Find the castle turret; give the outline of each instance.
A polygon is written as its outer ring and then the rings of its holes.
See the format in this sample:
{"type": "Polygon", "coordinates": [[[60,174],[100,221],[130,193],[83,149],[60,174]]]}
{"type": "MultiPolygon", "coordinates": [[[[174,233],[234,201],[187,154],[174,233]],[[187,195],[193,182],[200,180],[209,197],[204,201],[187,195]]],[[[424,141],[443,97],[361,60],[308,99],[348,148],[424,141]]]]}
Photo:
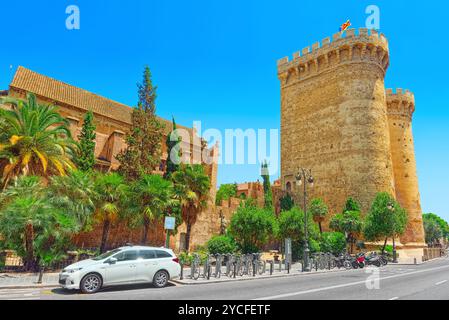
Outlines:
{"type": "Polygon", "coordinates": [[[278,61],[278,75],[281,82],[281,176],[283,190],[291,189],[294,194],[301,195],[295,187],[295,175],[299,166],[312,169],[316,182],[315,187],[310,190],[310,197],[322,197],[328,205],[331,213],[341,212],[346,199],[351,195],[361,202],[363,212],[367,212],[377,192],[385,191],[395,195],[394,186],[384,80],[389,63],[389,51],[387,39],[373,30],[361,29],[357,32],[353,29],[347,31],[344,38],[340,32],[325,40],[294,54],[293,61],[285,58],[278,61]]]}
{"type": "Polygon", "coordinates": [[[408,245],[423,245],[425,240],[423,227],[422,214],[418,184],[412,127],[412,116],[415,110],[415,102],[414,95],[408,90],[397,89],[395,94],[392,89],[387,89],[387,106],[390,134],[390,140],[395,182],[396,197],[401,206],[407,210],[408,216],[408,225],[405,233],[401,238],[402,243],[408,245]]]}

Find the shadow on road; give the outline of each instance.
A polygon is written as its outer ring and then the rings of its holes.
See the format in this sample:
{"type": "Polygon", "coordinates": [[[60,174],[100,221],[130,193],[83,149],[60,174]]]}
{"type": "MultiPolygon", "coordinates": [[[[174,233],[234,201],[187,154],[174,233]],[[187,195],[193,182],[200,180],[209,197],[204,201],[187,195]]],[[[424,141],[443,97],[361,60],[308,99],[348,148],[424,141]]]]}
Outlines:
{"type": "MultiPolygon", "coordinates": [[[[98,293],[102,293],[122,291],[128,291],[145,289],[162,290],[160,289],[155,287],[151,284],[144,283],[144,284],[125,285],[106,287],[100,290],[98,293]]],[[[54,294],[69,296],[77,295],[81,294],[81,290],[69,290],[61,288],[56,288],[50,291],[54,294]]],[[[169,282],[166,287],[166,288],[175,287],[176,285],[172,283],[169,282]]]]}

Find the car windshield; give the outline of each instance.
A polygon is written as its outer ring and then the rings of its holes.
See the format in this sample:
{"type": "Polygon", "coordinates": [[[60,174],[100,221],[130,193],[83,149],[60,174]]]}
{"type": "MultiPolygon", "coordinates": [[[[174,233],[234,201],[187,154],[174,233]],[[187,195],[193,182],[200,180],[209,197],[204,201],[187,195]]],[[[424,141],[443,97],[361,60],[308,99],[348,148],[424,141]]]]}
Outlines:
{"type": "Polygon", "coordinates": [[[97,261],[105,259],[121,251],[121,249],[114,249],[114,250],[106,252],[95,258],[92,259],[96,261],[97,261]]]}

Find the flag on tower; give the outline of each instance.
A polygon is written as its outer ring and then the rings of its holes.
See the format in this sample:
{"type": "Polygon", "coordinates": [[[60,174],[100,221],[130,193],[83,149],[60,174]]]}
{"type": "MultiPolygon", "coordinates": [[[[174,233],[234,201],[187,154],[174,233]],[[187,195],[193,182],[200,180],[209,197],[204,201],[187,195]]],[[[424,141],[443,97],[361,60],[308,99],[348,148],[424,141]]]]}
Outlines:
{"type": "Polygon", "coordinates": [[[342,26],[341,24],[340,31],[341,32],[343,32],[348,29],[351,25],[351,24],[350,20],[347,20],[342,26]]]}

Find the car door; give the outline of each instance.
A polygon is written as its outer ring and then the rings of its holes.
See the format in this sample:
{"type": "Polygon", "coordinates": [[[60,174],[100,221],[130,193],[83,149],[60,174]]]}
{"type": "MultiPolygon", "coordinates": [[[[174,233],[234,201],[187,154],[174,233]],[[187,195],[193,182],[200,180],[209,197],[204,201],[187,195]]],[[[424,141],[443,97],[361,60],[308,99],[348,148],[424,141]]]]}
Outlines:
{"type": "Polygon", "coordinates": [[[152,282],[155,274],[158,270],[158,260],[157,262],[155,251],[150,249],[140,249],[138,255],[136,273],[136,280],[139,282],[152,282]]]}
{"type": "Polygon", "coordinates": [[[170,273],[170,276],[174,276],[173,271],[174,273],[173,265],[174,267],[173,257],[169,252],[162,250],[155,250],[157,260],[158,270],[164,269],[170,273]]]}
{"type": "Polygon", "coordinates": [[[138,250],[128,250],[118,253],[112,257],[118,260],[113,264],[106,264],[105,277],[104,281],[106,285],[123,284],[132,283],[136,281],[136,273],[138,250]]]}

